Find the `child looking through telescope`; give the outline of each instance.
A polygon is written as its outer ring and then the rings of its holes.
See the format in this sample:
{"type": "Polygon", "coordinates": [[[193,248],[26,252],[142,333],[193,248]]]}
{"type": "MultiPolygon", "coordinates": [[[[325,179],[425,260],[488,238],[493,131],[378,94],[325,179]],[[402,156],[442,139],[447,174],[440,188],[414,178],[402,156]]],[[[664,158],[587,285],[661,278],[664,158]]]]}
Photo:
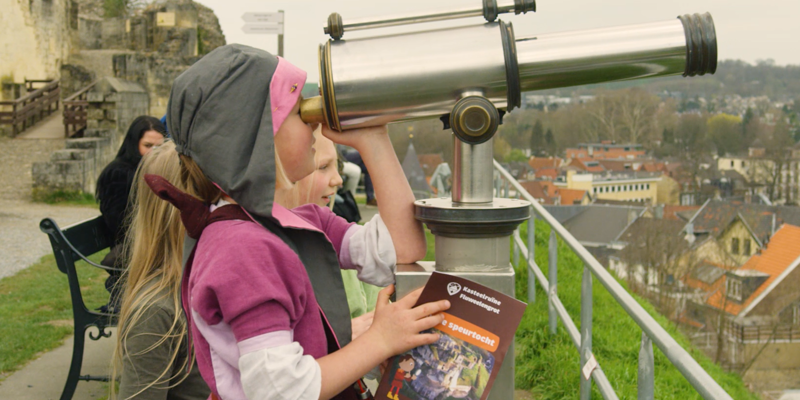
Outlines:
{"type": "MultiPolygon", "coordinates": [[[[270,53],[240,45],[227,45],[214,50],[177,78],[173,86],[168,107],[168,124],[182,163],[182,178],[200,198],[187,195],[155,175],[144,178],[155,192],[178,207],[188,236],[196,241],[187,255],[182,282],[182,302],[190,328],[190,335],[200,371],[214,395],[222,399],[271,398],[324,399],[358,397],[352,383],[391,356],[438,339],[438,335],[419,333],[440,323],[449,303],[442,301],[413,307],[421,291],[417,291],[390,305],[394,262],[414,262],[426,253],[422,225],[412,218],[414,197],[407,182],[396,178],[374,183],[386,205],[381,223],[362,227],[347,222],[314,203],[289,210],[274,201],[276,190],[289,187],[314,171],[313,127],[304,123],[299,117],[299,100],[306,73],[270,53]],[[365,333],[352,341],[349,314],[338,265],[359,269],[361,278],[379,286],[390,285],[379,294],[373,323],[365,333]]],[[[384,126],[340,133],[322,127],[322,134],[334,140],[358,149],[370,169],[383,169],[388,176],[403,176],[384,126]]]]}

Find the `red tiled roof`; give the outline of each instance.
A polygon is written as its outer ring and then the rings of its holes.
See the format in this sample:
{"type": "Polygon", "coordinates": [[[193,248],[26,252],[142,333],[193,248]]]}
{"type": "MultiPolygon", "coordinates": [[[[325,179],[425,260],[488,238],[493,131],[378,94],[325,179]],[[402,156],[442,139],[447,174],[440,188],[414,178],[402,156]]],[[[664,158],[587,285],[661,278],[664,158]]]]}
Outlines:
{"type": "Polygon", "coordinates": [[[664,205],[664,209],[663,218],[671,220],[682,220],[677,214],[678,212],[689,211],[694,211],[698,210],[701,206],[686,205],[680,206],[682,205],[664,205]]]}
{"type": "Polygon", "coordinates": [[[528,165],[536,171],[540,169],[547,168],[556,168],[560,167],[563,162],[563,160],[557,157],[546,157],[548,158],[540,157],[533,157],[528,160],[528,165]]]}
{"type": "Polygon", "coordinates": [[[580,204],[583,198],[587,195],[587,191],[578,189],[569,189],[563,188],[558,190],[558,194],[560,197],[560,205],[567,205],[580,204]]]}
{"type": "Polygon", "coordinates": [[[555,186],[551,183],[539,181],[522,181],[520,183],[527,192],[537,200],[542,200],[544,204],[555,204],[555,195],[550,195],[548,192],[548,188],[555,190],[555,186]]]}
{"type": "Polygon", "coordinates": [[[558,172],[559,172],[557,168],[539,168],[541,169],[537,169],[535,173],[535,177],[538,179],[546,178],[550,180],[555,180],[558,176],[558,172]]]}
{"type": "Polygon", "coordinates": [[[605,168],[600,164],[589,166],[588,167],[587,163],[592,162],[596,162],[596,160],[589,158],[574,158],[569,165],[578,168],[583,171],[590,172],[604,172],[605,168]]]}
{"type": "MultiPolygon", "coordinates": [[[[725,305],[725,311],[733,315],[737,315],[748,306],[772,284],[778,276],[782,273],[800,257],[800,227],[785,224],[775,232],[767,246],[760,255],[754,255],[739,269],[744,270],[756,270],[770,276],[746,299],[740,304],[730,301],[723,301],[724,290],[718,290],[707,300],[708,304],[718,309],[725,305]]],[[[724,288],[724,275],[719,281],[719,288],[724,288]]]]}

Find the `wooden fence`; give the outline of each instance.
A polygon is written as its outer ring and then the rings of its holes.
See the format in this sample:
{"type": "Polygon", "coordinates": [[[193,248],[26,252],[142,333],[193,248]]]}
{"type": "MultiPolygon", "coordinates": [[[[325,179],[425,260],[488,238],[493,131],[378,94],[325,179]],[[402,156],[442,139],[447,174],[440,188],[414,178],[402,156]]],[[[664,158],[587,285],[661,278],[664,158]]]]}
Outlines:
{"type": "Polygon", "coordinates": [[[70,137],[83,131],[86,127],[88,101],[87,100],[87,93],[95,86],[96,81],[63,100],[64,107],[63,112],[63,122],[65,129],[65,137],[70,137]]]}
{"type": "Polygon", "coordinates": [[[59,80],[26,80],[25,83],[28,93],[18,99],[9,101],[0,101],[0,125],[12,125],[12,137],[16,137],[19,133],[32,126],[37,122],[58,109],[60,98],[60,91],[59,80]],[[35,85],[43,85],[39,89],[34,89],[35,85]]]}

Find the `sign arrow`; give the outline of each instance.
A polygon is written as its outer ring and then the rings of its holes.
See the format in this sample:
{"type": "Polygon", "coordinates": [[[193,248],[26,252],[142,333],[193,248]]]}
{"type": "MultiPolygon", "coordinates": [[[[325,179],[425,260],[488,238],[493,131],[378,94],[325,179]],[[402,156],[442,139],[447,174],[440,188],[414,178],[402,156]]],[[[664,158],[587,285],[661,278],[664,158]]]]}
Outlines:
{"type": "Polygon", "coordinates": [[[265,23],[282,24],[284,21],[284,14],[281,12],[247,12],[242,15],[242,19],[246,22],[251,23],[265,23]]]}

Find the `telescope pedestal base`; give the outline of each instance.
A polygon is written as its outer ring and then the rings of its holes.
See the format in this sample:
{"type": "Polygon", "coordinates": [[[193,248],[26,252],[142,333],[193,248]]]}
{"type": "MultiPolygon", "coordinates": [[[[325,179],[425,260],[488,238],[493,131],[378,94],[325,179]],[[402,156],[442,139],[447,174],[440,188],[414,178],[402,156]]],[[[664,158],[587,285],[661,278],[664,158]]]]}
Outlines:
{"type": "MultiPolygon", "coordinates": [[[[398,300],[412,291],[425,285],[432,272],[435,271],[435,262],[419,262],[414,264],[403,264],[397,265],[396,280],[396,291],[398,300]]],[[[482,272],[445,272],[449,274],[465,278],[489,287],[509,296],[515,296],[515,273],[510,264],[505,268],[482,272]]],[[[500,370],[489,394],[488,400],[514,400],[514,342],[509,347],[500,370]]]]}

